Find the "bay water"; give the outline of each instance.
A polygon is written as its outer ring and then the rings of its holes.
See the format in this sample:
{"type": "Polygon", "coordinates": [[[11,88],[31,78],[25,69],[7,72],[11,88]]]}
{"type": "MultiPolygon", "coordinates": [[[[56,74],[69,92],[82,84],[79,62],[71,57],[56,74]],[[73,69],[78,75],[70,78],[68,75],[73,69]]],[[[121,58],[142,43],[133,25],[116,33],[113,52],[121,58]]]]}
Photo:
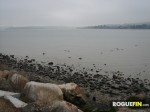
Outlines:
{"type": "Polygon", "coordinates": [[[6,54],[12,54],[20,58],[24,58],[25,56],[29,56],[30,58],[34,58],[40,62],[41,61],[44,63],[53,61],[56,64],[61,64],[65,63],[69,65],[73,65],[79,68],[83,68],[83,67],[91,69],[93,68],[102,69],[106,71],[119,71],[123,72],[126,76],[130,76],[143,78],[150,79],[150,30],[131,30],[125,29],[127,30],[119,29],[85,29],[67,28],[63,29],[63,28],[58,29],[44,28],[15,28],[13,29],[6,29],[0,30],[0,52],[6,54]]]}

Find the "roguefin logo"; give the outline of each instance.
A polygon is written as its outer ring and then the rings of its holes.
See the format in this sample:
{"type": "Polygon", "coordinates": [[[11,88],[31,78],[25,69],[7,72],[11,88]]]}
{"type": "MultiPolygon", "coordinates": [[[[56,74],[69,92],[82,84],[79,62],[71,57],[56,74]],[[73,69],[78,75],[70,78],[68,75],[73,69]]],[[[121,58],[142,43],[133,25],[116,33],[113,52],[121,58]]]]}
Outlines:
{"type": "Polygon", "coordinates": [[[135,101],[137,102],[112,102],[112,106],[117,107],[117,106],[120,107],[120,106],[125,107],[125,106],[128,107],[144,107],[142,106],[147,107],[149,107],[149,104],[144,104],[141,102],[135,101]]]}

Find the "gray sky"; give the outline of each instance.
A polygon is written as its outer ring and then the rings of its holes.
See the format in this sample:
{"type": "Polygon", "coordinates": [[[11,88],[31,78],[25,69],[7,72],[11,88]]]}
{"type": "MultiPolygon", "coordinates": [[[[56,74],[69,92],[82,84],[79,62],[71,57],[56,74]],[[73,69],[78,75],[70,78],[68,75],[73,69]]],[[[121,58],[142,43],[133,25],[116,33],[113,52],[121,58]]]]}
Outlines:
{"type": "Polygon", "coordinates": [[[55,26],[84,26],[89,25],[108,24],[119,24],[130,23],[145,22],[149,22],[150,20],[150,0],[0,0],[0,26],[26,26],[39,25],[44,26],[42,25],[55,26]]]}

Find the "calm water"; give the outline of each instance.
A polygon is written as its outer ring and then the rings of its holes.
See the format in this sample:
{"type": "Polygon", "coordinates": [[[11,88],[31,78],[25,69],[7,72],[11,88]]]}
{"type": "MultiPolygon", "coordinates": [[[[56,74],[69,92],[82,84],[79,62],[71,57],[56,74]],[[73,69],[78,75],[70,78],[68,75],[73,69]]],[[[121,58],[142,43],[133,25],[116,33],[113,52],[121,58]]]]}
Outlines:
{"type": "Polygon", "coordinates": [[[73,29],[12,29],[10,30],[0,30],[0,51],[1,53],[18,55],[16,56],[20,57],[24,57],[27,55],[40,61],[46,62],[47,61],[53,61],[56,63],[62,63],[73,64],[79,67],[93,68],[93,64],[95,64],[97,68],[102,68],[108,71],[114,71],[119,70],[123,72],[128,76],[129,75],[136,76],[136,74],[141,73],[140,77],[146,78],[150,79],[150,30],[107,30],[73,29]],[[42,52],[47,53],[43,56],[42,52]],[[77,59],[81,57],[81,60],[77,59]]]}

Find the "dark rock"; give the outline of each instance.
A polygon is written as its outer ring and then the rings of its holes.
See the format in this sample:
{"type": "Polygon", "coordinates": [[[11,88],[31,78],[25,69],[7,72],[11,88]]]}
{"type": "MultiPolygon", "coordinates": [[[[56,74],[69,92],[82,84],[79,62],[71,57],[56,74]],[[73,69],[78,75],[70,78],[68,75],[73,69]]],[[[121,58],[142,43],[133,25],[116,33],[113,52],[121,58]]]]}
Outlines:
{"type": "Polygon", "coordinates": [[[27,107],[22,108],[22,112],[40,112],[40,111],[37,106],[33,103],[31,103],[26,106],[27,107]]]}
{"type": "Polygon", "coordinates": [[[52,66],[53,64],[53,62],[49,62],[48,65],[52,66]]]}
{"type": "Polygon", "coordinates": [[[71,94],[67,93],[68,94],[64,94],[64,100],[65,100],[74,104],[78,106],[79,107],[83,107],[86,103],[83,99],[82,97],[71,94]]]}
{"type": "Polygon", "coordinates": [[[96,97],[93,97],[92,100],[95,101],[96,101],[96,97]]]}
{"type": "Polygon", "coordinates": [[[9,91],[13,92],[13,89],[9,82],[9,81],[4,78],[0,80],[0,90],[9,91]]]}

